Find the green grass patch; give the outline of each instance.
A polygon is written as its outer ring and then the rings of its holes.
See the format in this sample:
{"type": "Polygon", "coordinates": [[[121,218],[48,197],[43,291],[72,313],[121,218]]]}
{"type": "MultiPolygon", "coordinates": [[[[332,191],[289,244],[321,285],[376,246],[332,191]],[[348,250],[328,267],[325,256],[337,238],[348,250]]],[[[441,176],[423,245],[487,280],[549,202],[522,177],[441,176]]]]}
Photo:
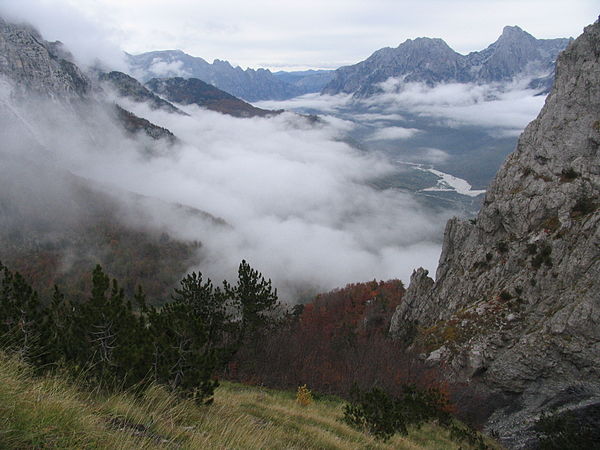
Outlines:
{"type": "Polygon", "coordinates": [[[34,377],[26,365],[0,353],[0,448],[123,449],[181,448],[186,449],[262,449],[267,448],[314,449],[457,449],[462,446],[452,441],[448,432],[435,424],[427,424],[418,430],[410,430],[408,436],[394,436],[387,442],[378,442],[369,435],[353,429],[341,421],[343,414],[343,401],[334,398],[316,399],[308,406],[297,404],[294,392],[278,391],[225,382],[216,390],[214,405],[201,407],[189,400],[182,400],[159,386],[153,386],[141,393],[122,393],[111,395],[88,391],[58,376],[34,377]]]}

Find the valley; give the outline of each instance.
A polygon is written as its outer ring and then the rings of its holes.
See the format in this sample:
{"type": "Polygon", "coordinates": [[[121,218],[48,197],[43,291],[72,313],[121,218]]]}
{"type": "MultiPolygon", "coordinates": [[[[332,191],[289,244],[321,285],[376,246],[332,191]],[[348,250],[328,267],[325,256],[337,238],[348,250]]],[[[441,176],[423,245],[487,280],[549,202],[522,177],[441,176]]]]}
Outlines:
{"type": "MultiPolygon", "coordinates": [[[[598,441],[598,297],[600,100],[599,21],[587,26],[579,37],[535,37],[516,25],[505,26],[494,43],[455,50],[441,37],[405,37],[397,47],[380,47],[350,64],[316,59],[309,47],[319,40],[283,38],[268,64],[243,66],[214,57],[215,36],[231,44],[243,30],[248,46],[274,44],[278,26],[260,28],[243,21],[225,25],[207,8],[211,22],[187,22],[139,40],[133,22],[120,29],[116,17],[130,6],[107,7],[106,14],[66,3],[54,11],[36,0],[34,5],[12,3],[0,6],[0,374],[12,388],[0,391],[15,407],[0,409],[14,430],[0,427],[0,446],[83,448],[140,445],[144,448],[279,447],[350,448],[565,448],[567,440],[582,448],[598,441]],[[40,393],[30,414],[25,411],[32,387],[40,393]],[[62,420],[76,409],[85,410],[85,421],[62,420]],[[232,409],[226,424],[218,422],[224,407],[232,409]],[[288,51],[313,63],[285,60],[288,51]],[[71,399],[63,404],[55,390],[71,399]]],[[[198,11],[184,1],[158,21],[167,24],[181,9],[198,18],[198,11]]],[[[239,58],[249,57],[245,46],[240,46],[239,58]]],[[[161,6],[150,4],[140,17],[161,6]]]]}

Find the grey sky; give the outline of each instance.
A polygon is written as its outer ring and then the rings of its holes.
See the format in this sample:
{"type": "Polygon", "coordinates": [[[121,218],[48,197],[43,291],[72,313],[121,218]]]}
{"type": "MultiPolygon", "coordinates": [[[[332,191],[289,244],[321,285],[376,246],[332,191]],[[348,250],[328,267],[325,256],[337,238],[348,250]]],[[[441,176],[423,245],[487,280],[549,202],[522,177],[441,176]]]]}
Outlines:
{"type": "Polygon", "coordinates": [[[317,67],[332,68],[361,61],[381,47],[397,45],[407,39],[422,36],[443,38],[452,48],[462,53],[482,49],[497,39],[504,25],[518,25],[538,38],[579,36],[584,26],[595,20],[599,12],[597,0],[302,0],[215,0],[3,0],[0,11],[29,19],[50,39],[60,39],[75,50],[79,57],[95,50],[108,59],[120,48],[132,53],[176,48],[211,61],[216,58],[228,60],[243,67],[268,67],[272,69],[317,67]]]}

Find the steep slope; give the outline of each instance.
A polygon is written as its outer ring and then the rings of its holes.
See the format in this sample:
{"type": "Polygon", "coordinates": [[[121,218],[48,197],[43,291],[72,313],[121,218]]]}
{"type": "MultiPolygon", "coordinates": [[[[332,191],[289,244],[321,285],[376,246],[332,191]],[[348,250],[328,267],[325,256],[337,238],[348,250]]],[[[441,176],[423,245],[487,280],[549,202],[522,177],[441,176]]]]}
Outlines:
{"type": "Polygon", "coordinates": [[[0,74],[6,78],[15,81],[16,86],[20,92],[35,93],[65,100],[86,98],[91,90],[91,84],[87,76],[73,63],[69,54],[63,47],[60,42],[51,43],[44,41],[36,30],[25,24],[12,24],[5,21],[0,17],[0,74]]]}
{"type": "Polygon", "coordinates": [[[414,272],[404,302],[395,313],[390,331],[398,338],[419,349],[432,361],[444,361],[456,377],[481,382],[490,395],[506,400],[487,421],[488,429],[495,432],[511,447],[519,448],[532,442],[531,427],[542,411],[584,410],[600,402],[600,24],[596,21],[558,58],[555,85],[537,119],[530,123],[520,138],[515,152],[509,156],[487,192],[483,207],[475,221],[448,221],[435,283],[422,268],[414,272]]]}
{"type": "Polygon", "coordinates": [[[257,108],[221,90],[198,79],[193,78],[187,79],[179,77],[175,78],[159,79],[154,78],[145,84],[153,91],[173,102],[185,105],[194,104],[218,112],[236,117],[253,117],[257,116],[262,117],[279,113],[282,111],[273,111],[257,108]]]}
{"type": "Polygon", "coordinates": [[[552,74],[554,70],[554,65],[557,55],[569,44],[569,39],[537,39],[517,26],[506,26],[498,40],[482,51],[467,55],[471,73],[475,80],[483,82],[509,81],[523,73],[547,73],[552,74]]]}
{"type": "Polygon", "coordinates": [[[518,27],[504,27],[503,33],[496,42],[480,52],[473,52],[465,56],[455,52],[442,39],[420,38],[407,40],[396,48],[385,48],[377,51],[366,60],[352,66],[348,66],[337,69],[333,80],[323,88],[322,94],[354,93],[358,97],[366,97],[382,91],[378,84],[391,77],[400,78],[407,82],[421,82],[431,85],[443,82],[473,82],[477,83],[509,81],[519,76],[531,75],[543,78],[552,72],[556,55],[568,45],[569,39],[538,40],[518,27]]]}
{"type": "MultiPolygon", "coordinates": [[[[198,229],[224,224],[204,213],[132,194],[74,175],[83,166],[93,164],[94,157],[111,158],[129,152],[135,157],[150,158],[158,152],[162,157],[174,151],[177,140],[171,132],[125,110],[107,99],[92,76],[87,75],[69,60],[70,56],[59,44],[47,42],[28,25],[8,23],[0,20],[0,260],[30,276],[37,289],[51,289],[55,282],[65,281],[75,290],[83,289],[92,268],[99,262],[111,275],[121,277],[127,290],[132,290],[138,282],[148,289],[152,301],[163,301],[188,267],[201,261],[200,244],[177,237],[165,222],[154,220],[156,212],[175,220],[197,220],[198,229]],[[73,164],[74,158],[82,162],[73,164]]],[[[135,89],[137,82],[129,80],[135,89]]]]}
{"type": "Polygon", "coordinates": [[[175,77],[196,78],[214,86],[234,96],[250,101],[254,101],[271,99],[276,100],[286,99],[305,93],[302,89],[278,79],[267,69],[249,69],[243,70],[239,66],[234,68],[226,61],[216,60],[211,64],[199,57],[194,57],[179,50],[166,50],[150,52],[138,55],[128,55],[132,71],[137,77],[144,81],[157,77],[175,77]]]}
{"type": "Polygon", "coordinates": [[[152,222],[149,205],[171,215],[183,218],[198,214],[198,225],[215,221],[212,217],[147,198],[116,190],[73,175],[49,164],[45,165],[17,158],[7,158],[2,154],[0,169],[0,260],[27,276],[38,290],[45,291],[57,283],[74,293],[83,295],[89,282],[91,271],[96,264],[101,264],[112,276],[119,277],[128,293],[132,293],[138,283],[142,283],[152,303],[164,302],[187,268],[198,261],[200,244],[196,242],[186,242],[170,236],[168,228],[147,224],[152,222]]]}
{"type": "MultiPolygon", "coordinates": [[[[4,90],[0,98],[0,115],[15,115],[14,106],[28,108],[35,111],[40,105],[35,103],[42,99],[50,99],[61,109],[60,114],[74,114],[85,118],[91,115],[92,110],[99,111],[103,109],[128,132],[143,132],[153,140],[165,138],[172,143],[174,138],[171,132],[120,108],[107,108],[99,94],[95,81],[87,75],[74,63],[70,54],[59,42],[46,42],[35,29],[26,24],[17,24],[9,23],[0,18],[0,75],[4,90]]],[[[144,95],[140,90],[144,86],[136,86],[137,81],[133,79],[126,80],[116,72],[103,78],[112,82],[113,86],[118,84],[122,96],[126,92],[141,102],[144,95]]],[[[168,103],[160,98],[151,99],[157,107],[168,108],[168,103]]],[[[148,100],[152,93],[148,91],[143,100],[148,100]]]]}
{"type": "Polygon", "coordinates": [[[155,110],[159,109],[168,112],[184,115],[188,115],[167,101],[161,98],[145,87],[137,80],[124,73],[116,71],[110,71],[112,72],[99,74],[99,80],[106,83],[110,88],[114,89],[119,96],[128,98],[136,102],[147,103],[151,108],[155,110]]]}
{"type": "MultiPolygon", "coordinates": [[[[117,119],[129,134],[135,136],[139,133],[143,133],[155,141],[163,140],[173,145],[177,140],[174,134],[169,130],[163,127],[158,126],[145,119],[138,116],[126,110],[118,105],[115,105],[115,111],[117,119]]],[[[151,147],[149,150],[152,151],[151,147]]]]}

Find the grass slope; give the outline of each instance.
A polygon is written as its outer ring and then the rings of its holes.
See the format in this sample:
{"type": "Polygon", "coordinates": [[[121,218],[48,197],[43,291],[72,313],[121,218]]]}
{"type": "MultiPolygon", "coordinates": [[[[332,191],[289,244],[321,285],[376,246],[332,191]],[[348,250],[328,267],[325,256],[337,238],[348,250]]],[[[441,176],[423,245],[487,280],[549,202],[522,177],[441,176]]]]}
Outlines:
{"type": "Polygon", "coordinates": [[[79,389],[59,377],[34,378],[28,367],[0,353],[0,448],[51,448],[78,449],[87,448],[126,449],[180,448],[187,449],[355,449],[359,448],[382,449],[458,449],[458,445],[450,441],[448,433],[435,425],[428,425],[417,431],[412,431],[407,438],[396,436],[384,445],[340,422],[343,406],[339,400],[318,400],[304,407],[297,404],[293,393],[268,390],[225,382],[217,391],[214,404],[209,407],[198,407],[194,403],[176,398],[159,387],[152,387],[140,397],[126,393],[108,396],[79,389]]]}

